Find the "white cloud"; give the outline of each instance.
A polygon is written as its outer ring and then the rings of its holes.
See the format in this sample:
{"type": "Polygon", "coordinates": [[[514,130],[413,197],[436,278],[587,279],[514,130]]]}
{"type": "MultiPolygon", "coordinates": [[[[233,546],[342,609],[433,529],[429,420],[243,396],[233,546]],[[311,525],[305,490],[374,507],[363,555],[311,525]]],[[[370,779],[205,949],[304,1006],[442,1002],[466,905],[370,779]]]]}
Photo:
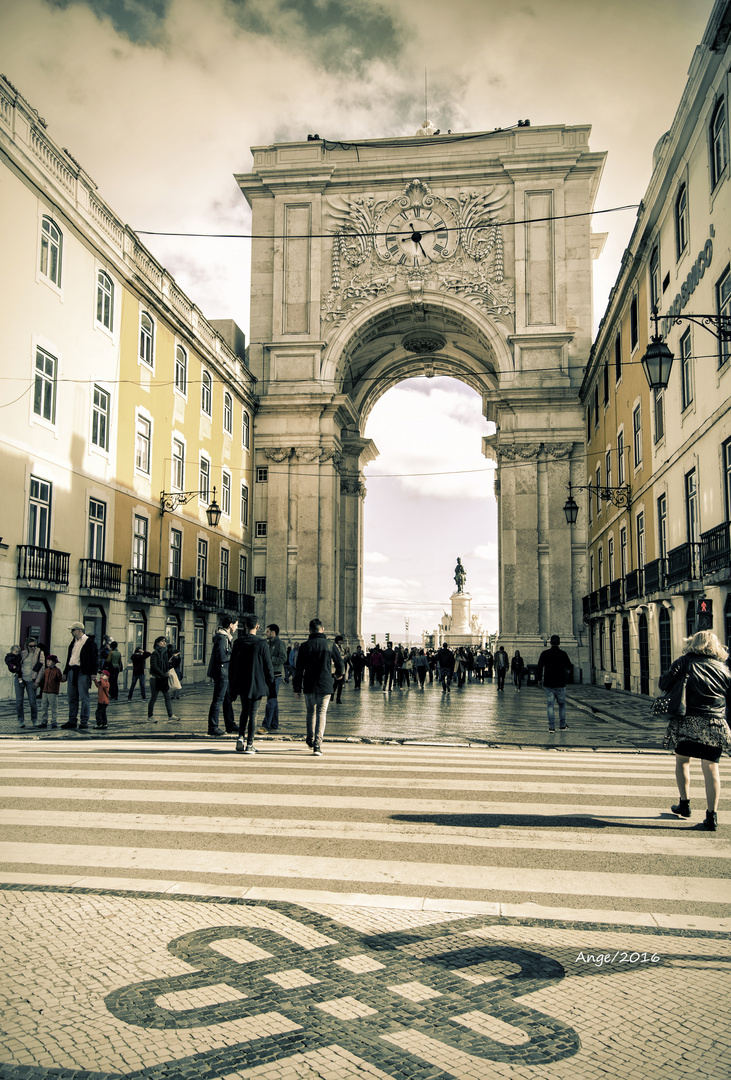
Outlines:
{"type": "Polygon", "coordinates": [[[386,563],[390,561],[388,556],[376,551],[364,553],[364,563],[379,564],[386,563]]]}
{"type": "Polygon", "coordinates": [[[497,543],[489,543],[482,545],[477,545],[470,553],[471,557],[490,562],[496,562],[498,558],[498,548],[497,543]]]}

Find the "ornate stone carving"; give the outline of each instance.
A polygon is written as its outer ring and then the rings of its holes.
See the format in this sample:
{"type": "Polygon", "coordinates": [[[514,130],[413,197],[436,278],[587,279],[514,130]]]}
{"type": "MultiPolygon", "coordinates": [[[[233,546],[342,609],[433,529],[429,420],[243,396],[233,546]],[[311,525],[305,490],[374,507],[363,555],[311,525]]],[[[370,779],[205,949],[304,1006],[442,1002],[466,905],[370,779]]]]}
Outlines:
{"type": "Polygon", "coordinates": [[[548,443],[543,445],[548,458],[556,460],[564,459],[570,457],[573,449],[573,443],[548,443]]]}
{"type": "Polygon", "coordinates": [[[500,446],[498,450],[501,464],[508,461],[522,461],[537,460],[542,446],[542,443],[529,444],[531,443],[522,443],[518,444],[511,444],[500,446]]]}
{"type": "Polygon", "coordinates": [[[277,463],[281,463],[288,460],[292,453],[292,448],[281,448],[265,447],[263,450],[265,457],[269,460],[277,463]]]}
{"type": "Polygon", "coordinates": [[[320,446],[296,447],[292,448],[292,453],[299,463],[311,463],[319,460],[321,452],[320,446]]]}
{"type": "Polygon", "coordinates": [[[367,489],[362,480],[355,476],[346,476],[341,478],[341,482],[340,489],[342,494],[355,495],[365,499],[367,489]]]}
{"type": "Polygon", "coordinates": [[[423,332],[411,334],[405,336],[402,341],[403,348],[408,352],[423,355],[432,353],[444,349],[446,345],[446,339],[440,334],[423,332]]]}
{"type": "Polygon", "coordinates": [[[335,469],[339,470],[342,464],[344,457],[342,453],[334,448],[322,448],[320,452],[319,461],[323,464],[331,461],[335,469]]]}

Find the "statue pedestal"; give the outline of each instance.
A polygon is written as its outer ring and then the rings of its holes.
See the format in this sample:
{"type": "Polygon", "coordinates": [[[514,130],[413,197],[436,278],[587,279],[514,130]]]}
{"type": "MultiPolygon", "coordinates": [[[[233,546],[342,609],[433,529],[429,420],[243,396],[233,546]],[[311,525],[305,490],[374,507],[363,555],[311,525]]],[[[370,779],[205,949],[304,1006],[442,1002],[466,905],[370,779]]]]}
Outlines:
{"type": "Polygon", "coordinates": [[[483,636],[474,632],[472,625],[471,603],[472,599],[471,594],[464,592],[455,592],[450,596],[452,613],[450,630],[444,632],[443,637],[444,642],[451,646],[478,646],[483,644],[483,636]]]}

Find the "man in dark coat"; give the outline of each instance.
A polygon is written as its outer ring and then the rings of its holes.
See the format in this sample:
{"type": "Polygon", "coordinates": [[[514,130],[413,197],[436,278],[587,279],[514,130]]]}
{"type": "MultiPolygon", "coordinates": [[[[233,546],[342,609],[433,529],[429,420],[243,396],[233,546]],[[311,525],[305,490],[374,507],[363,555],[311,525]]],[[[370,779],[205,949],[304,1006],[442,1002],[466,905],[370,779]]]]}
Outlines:
{"type": "Polygon", "coordinates": [[[292,689],[297,697],[304,690],[307,709],[307,745],[312,748],[314,756],[321,756],[327,709],[334,687],[333,673],[337,679],[343,675],[344,669],[341,655],[338,646],[327,641],[323,625],[319,619],[312,619],[309,624],[310,634],[308,640],[300,646],[292,689]]]}
{"type": "Polygon", "coordinates": [[[552,635],[550,641],[551,647],[540,654],[535,678],[538,683],[542,682],[546,694],[549,731],[555,731],[555,717],[554,702],[558,704],[559,712],[560,730],[567,730],[565,689],[568,675],[573,672],[573,665],[567,653],[559,648],[561,638],[557,635],[552,635]]]}
{"type": "Polygon", "coordinates": [[[236,633],[239,621],[222,614],[218,631],[214,636],[207,674],[214,682],[214,692],[208,715],[208,736],[219,737],[223,735],[219,727],[219,715],[222,708],[226,732],[232,735],[235,731],[235,723],[229,690],[229,668],[233,637],[236,633]]]}
{"type": "Polygon", "coordinates": [[[253,743],[256,729],[256,715],[260,701],[266,695],[270,698],[276,697],[276,688],[269,646],[267,641],[256,636],[260,623],[255,615],[245,615],[243,622],[245,634],[234,642],[229,664],[229,691],[232,701],[240,696],[242,709],[236,751],[248,754],[256,753],[253,743]]]}
{"type": "Polygon", "coordinates": [[[80,730],[89,729],[90,701],[89,693],[92,678],[97,674],[98,664],[98,650],[93,635],[86,635],[84,624],[80,622],[74,622],[68,626],[73,638],[68,647],[67,659],[63,674],[67,676],[67,692],[69,711],[69,721],[60,727],[67,729],[77,729],[77,721],[80,730]]]}

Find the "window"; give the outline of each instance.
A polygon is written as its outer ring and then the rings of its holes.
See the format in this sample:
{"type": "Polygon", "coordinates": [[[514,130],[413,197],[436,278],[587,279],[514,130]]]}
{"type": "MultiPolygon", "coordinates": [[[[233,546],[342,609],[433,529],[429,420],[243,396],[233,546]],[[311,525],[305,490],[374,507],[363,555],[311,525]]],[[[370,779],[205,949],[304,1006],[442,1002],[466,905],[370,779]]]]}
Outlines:
{"type": "Polygon", "coordinates": [[[181,578],[182,558],[182,531],[177,529],[171,529],[170,534],[170,547],[169,570],[170,577],[177,579],[181,578]]]}
{"type": "Polygon", "coordinates": [[[151,451],[152,425],[150,420],[138,413],[136,424],[136,434],[135,467],[140,472],[149,475],[151,470],[151,451]]]}
{"type": "Polygon", "coordinates": [[[609,364],[605,361],[603,369],[603,402],[606,407],[609,402],[609,388],[610,384],[609,375],[609,364]]]}
{"type": "Polygon", "coordinates": [[[231,474],[224,470],[222,473],[222,510],[223,514],[230,518],[231,514],[231,474]]]}
{"type": "Polygon", "coordinates": [[[34,399],[34,413],[51,424],[55,424],[57,365],[57,359],[39,346],[36,351],[34,399]]]}
{"type": "Polygon", "coordinates": [[[603,547],[599,547],[598,552],[598,585],[600,589],[604,586],[604,566],[603,547]]]}
{"type": "Polygon", "coordinates": [[[672,650],[671,627],[670,615],[667,608],[663,605],[660,610],[658,619],[660,654],[660,665],[661,673],[666,672],[670,667],[672,663],[672,650]]]}
{"type": "Polygon", "coordinates": [[[594,387],[594,419],[595,427],[598,427],[599,423],[599,386],[597,381],[594,387]]]}
{"type": "Polygon", "coordinates": [[[652,310],[659,309],[661,293],[660,292],[660,268],[659,249],[656,245],[651,252],[649,267],[650,301],[652,310]]]}
{"type": "Polygon", "coordinates": [[[248,527],[249,521],[249,491],[247,483],[242,483],[241,488],[241,524],[244,528],[248,527]]]}
{"type": "Polygon", "coordinates": [[[693,400],[693,378],[691,344],[691,333],[688,329],[681,338],[679,346],[680,352],[681,378],[681,404],[682,410],[686,410],[693,400]]]}
{"type": "Polygon", "coordinates": [[[242,420],[242,447],[249,450],[250,444],[250,417],[247,411],[244,409],[242,420]]]}
{"type": "Polygon", "coordinates": [[[106,452],[109,448],[109,426],[110,394],[100,387],[95,385],[93,389],[91,443],[106,452]]]}
{"type": "Polygon", "coordinates": [[[247,588],[247,557],[244,555],[240,555],[239,560],[239,586],[238,590],[241,595],[246,594],[247,588]]]}
{"type": "Polygon", "coordinates": [[[133,546],[132,569],[140,571],[145,571],[147,567],[147,554],[148,522],[147,518],[135,514],[133,522],[133,546]]]}
{"type": "Polygon", "coordinates": [[[723,445],[722,452],[722,462],[725,504],[725,513],[727,521],[731,521],[731,440],[727,440],[723,445]]]}
{"type": "Polygon", "coordinates": [[[172,486],[175,491],[184,491],[185,469],[185,446],[182,441],[173,437],[172,450],[172,465],[171,476],[172,486]]]}
{"type": "Polygon", "coordinates": [[[592,410],[590,405],[587,411],[586,415],[587,429],[587,441],[590,441],[592,436],[592,410]]]}
{"type": "Polygon", "coordinates": [[[676,247],[676,256],[678,259],[688,246],[688,218],[687,189],[685,184],[682,184],[675,202],[675,225],[676,247]]]}
{"type": "Polygon", "coordinates": [[[210,374],[203,370],[201,381],[201,409],[204,414],[212,416],[212,382],[210,374]]]}
{"type": "Polygon", "coordinates": [[[196,567],[197,577],[205,584],[207,580],[208,554],[208,542],[204,539],[199,538],[197,545],[197,562],[196,567]]]}
{"type": "Polygon", "coordinates": [[[30,481],[28,545],[45,548],[50,547],[50,526],[52,485],[48,482],[32,475],[30,481]]]}
{"type": "Polygon", "coordinates": [[[267,522],[263,521],[257,521],[255,525],[255,536],[258,538],[265,538],[267,535],[267,522]]]}
{"type": "Polygon", "coordinates": [[[61,232],[53,221],[48,217],[44,216],[42,220],[41,233],[40,272],[52,283],[60,289],[61,283],[62,251],[63,238],[61,232]]]}
{"type": "Polygon", "coordinates": [[[205,621],[201,618],[195,618],[194,623],[193,648],[193,662],[201,664],[205,662],[205,631],[206,633],[205,621]]]}
{"type": "Polygon", "coordinates": [[[627,576],[627,531],[626,526],[623,526],[620,531],[620,570],[622,579],[627,576]]]}
{"type": "Polygon", "coordinates": [[[595,567],[594,554],[592,553],[589,557],[589,566],[590,588],[590,592],[594,593],[595,589],[595,567]]]}
{"type": "Polygon", "coordinates": [[[103,271],[99,271],[97,282],[97,302],[96,319],[98,323],[110,331],[113,330],[114,304],[114,285],[109,275],[103,271]]]}
{"type": "Polygon", "coordinates": [[[268,483],[268,467],[257,467],[256,479],[257,483],[268,483]]]}
{"type": "Polygon", "coordinates": [[[616,579],[615,574],[615,561],[614,538],[610,536],[608,540],[608,559],[609,579],[610,583],[616,579]]]}
{"type": "Polygon", "coordinates": [[[612,487],[612,459],[611,450],[607,450],[605,457],[606,487],[608,488],[612,487]]]}
{"type": "Polygon", "coordinates": [[[639,512],[636,517],[637,553],[637,565],[638,569],[643,569],[646,560],[645,543],[645,529],[644,512],[639,512]]]}
{"type": "MultiPolygon", "coordinates": [[[[716,306],[719,315],[724,316],[727,320],[731,320],[731,268],[727,267],[716,287],[716,306]]],[[[719,367],[726,363],[731,355],[731,340],[727,339],[719,342],[719,367]]],[[[731,323],[727,323],[728,328],[731,323]]]]}
{"type": "Polygon", "coordinates": [[[612,672],[616,672],[616,623],[615,619],[610,619],[608,631],[609,637],[610,667],[612,672]]]}
{"type": "Polygon", "coordinates": [[[624,435],[623,430],[618,431],[617,444],[617,458],[618,480],[618,485],[622,487],[625,483],[625,467],[624,454],[625,450],[624,443],[624,435]]]}
{"type": "Polygon", "coordinates": [[[695,624],[696,612],[695,599],[688,602],[686,609],[686,636],[691,637],[695,632],[695,624]]]}
{"type": "Polygon", "coordinates": [[[199,465],[199,499],[208,503],[210,492],[210,461],[205,457],[201,455],[199,465]]]}
{"type": "Polygon", "coordinates": [[[639,403],[633,411],[633,437],[634,465],[637,469],[642,463],[642,439],[641,416],[641,406],[639,403]]]}
{"type": "Polygon", "coordinates": [[[255,576],[254,581],[254,594],[262,594],[266,593],[266,576],[255,576]]]}
{"type": "Polygon", "coordinates": [[[185,396],[187,393],[187,382],[188,362],[187,351],[179,344],[176,348],[175,359],[174,380],[175,388],[185,396]]]}
{"type": "Polygon", "coordinates": [[[638,316],[638,302],[636,294],[631,300],[630,309],[630,336],[631,352],[638,346],[639,337],[638,316]]]}
{"type": "Polygon", "coordinates": [[[220,590],[228,590],[229,586],[229,567],[230,553],[227,548],[221,548],[220,553],[220,590]]]}
{"type": "Polygon", "coordinates": [[[223,402],[223,427],[225,432],[230,435],[232,434],[233,426],[233,400],[231,395],[227,392],[225,392],[223,402]]]}
{"type": "Polygon", "coordinates": [[[98,561],[103,561],[105,552],[106,510],[106,504],[96,499],[89,499],[89,558],[98,561]]]}
{"type": "Polygon", "coordinates": [[[713,113],[709,130],[711,158],[711,189],[715,188],[724,173],[727,162],[727,143],[725,102],[723,97],[718,103],[713,113]]]}
{"type": "Polygon", "coordinates": [[[615,339],[615,381],[619,383],[622,373],[621,340],[621,336],[618,332],[615,339]]]}
{"type": "Polygon", "coordinates": [[[601,515],[602,509],[602,501],[600,497],[601,487],[601,466],[597,465],[595,474],[596,484],[596,509],[597,517],[601,515]]]}
{"type": "Polygon", "coordinates": [[[140,318],[139,351],[139,360],[152,368],[154,365],[154,323],[148,312],[142,311],[140,318]]]}
{"type": "Polygon", "coordinates": [[[602,619],[599,626],[599,667],[601,671],[605,668],[605,621],[602,619]]]}
{"type": "Polygon", "coordinates": [[[657,516],[658,538],[658,558],[665,559],[667,555],[667,496],[664,494],[657,498],[657,516]]]}
{"type": "Polygon", "coordinates": [[[698,491],[696,468],[692,468],[685,476],[685,490],[687,537],[689,543],[698,543],[700,537],[698,491]]]}
{"type": "Polygon", "coordinates": [[[661,388],[653,390],[654,437],[655,444],[660,442],[664,436],[664,390],[661,388]]]}
{"type": "Polygon", "coordinates": [[[590,526],[593,521],[594,512],[592,495],[593,487],[591,480],[588,485],[587,506],[588,522],[590,526]]]}

